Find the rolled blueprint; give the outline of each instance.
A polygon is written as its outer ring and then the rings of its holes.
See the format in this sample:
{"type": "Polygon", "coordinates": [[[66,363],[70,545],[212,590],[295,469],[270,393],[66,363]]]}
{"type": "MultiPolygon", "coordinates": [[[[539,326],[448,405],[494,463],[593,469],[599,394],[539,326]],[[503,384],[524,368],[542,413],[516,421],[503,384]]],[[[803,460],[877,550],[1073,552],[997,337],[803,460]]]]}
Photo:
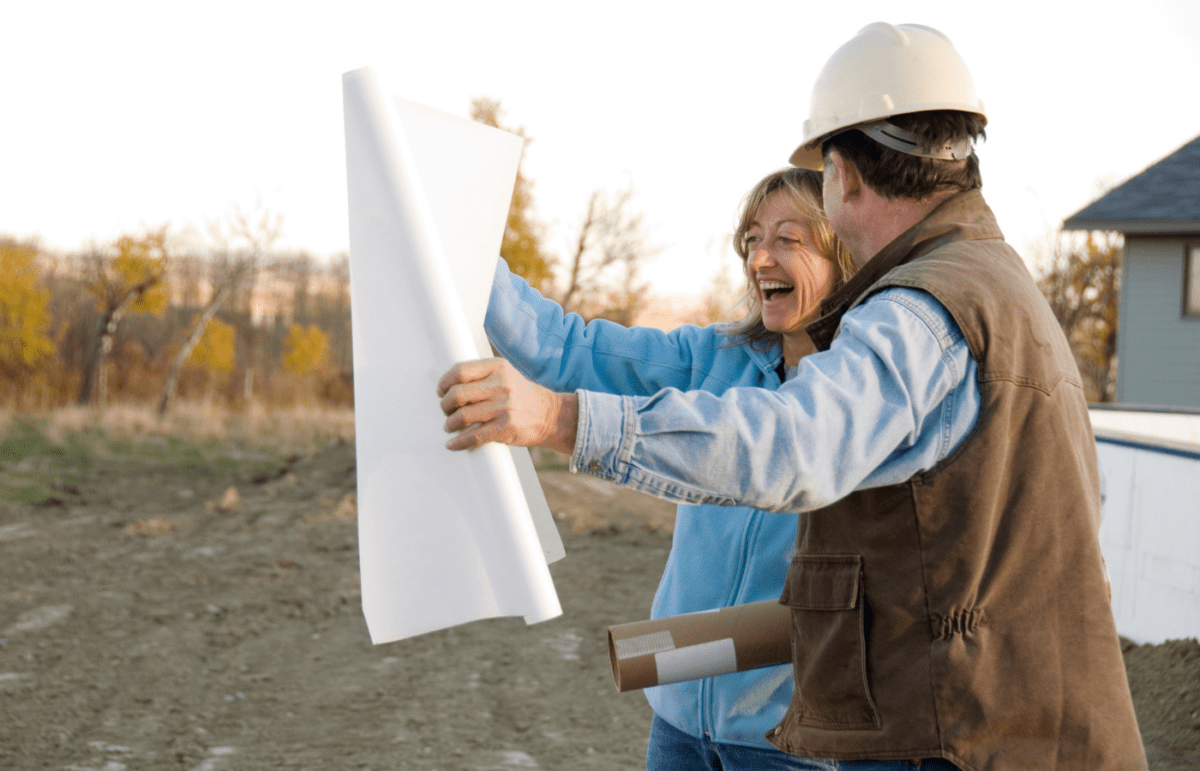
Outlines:
{"type": "Polygon", "coordinates": [[[776,599],[714,610],[611,626],[608,630],[609,651],[616,687],[621,692],[791,662],[791,610],[776,599]]]}
{"type": "Polygon", "coordinates": [[[546,563],[563,552],[543,497],[536,516],[527,493],[541,495],[524,449],[525,474],[520,471],[510,448],[495,443],[457,454],[446,449],[436,382],[454,363],[484,355],[482,323],[523,142],[520,137],[395,98],[381,87],[373,70],[345,72],[343,83],[349,210],[360,559],[363,610],[373,643],[387,642],[487,617],[523,616],[529,624],[562,614],[546,563]]]}

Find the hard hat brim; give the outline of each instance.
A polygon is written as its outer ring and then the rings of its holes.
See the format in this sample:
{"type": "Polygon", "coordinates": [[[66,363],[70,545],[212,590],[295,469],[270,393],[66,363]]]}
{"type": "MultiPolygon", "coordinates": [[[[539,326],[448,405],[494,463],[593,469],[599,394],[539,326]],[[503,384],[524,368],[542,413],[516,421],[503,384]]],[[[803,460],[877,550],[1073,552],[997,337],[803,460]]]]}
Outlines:
{"type": "Polygon", "coordinates": [[[819,142],[811,142],[809,143],[800,145],[791,155],[789,160],[791,164],[798,167],[815,171],[823,171],[823,159],[819,142]]]}

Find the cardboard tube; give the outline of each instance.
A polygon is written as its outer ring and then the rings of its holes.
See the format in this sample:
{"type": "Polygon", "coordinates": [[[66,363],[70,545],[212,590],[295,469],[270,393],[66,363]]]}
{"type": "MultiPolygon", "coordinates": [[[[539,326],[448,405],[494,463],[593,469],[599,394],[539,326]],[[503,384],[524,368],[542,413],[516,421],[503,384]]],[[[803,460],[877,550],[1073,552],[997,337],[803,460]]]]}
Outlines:
{"type": "Polygon", "coordinates": [[[721,609],[611,626],[608,630],[609,651],[616,687],[620,692],[791,662],[791,611],[775,599],[756,603],[726,607],[721,609]]]}

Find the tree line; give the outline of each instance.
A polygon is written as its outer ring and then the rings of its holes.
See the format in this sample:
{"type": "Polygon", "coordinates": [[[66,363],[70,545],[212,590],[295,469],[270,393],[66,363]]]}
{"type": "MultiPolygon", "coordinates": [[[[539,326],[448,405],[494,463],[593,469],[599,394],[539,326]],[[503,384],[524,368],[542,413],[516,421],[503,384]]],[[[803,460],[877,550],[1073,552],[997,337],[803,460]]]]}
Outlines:
{"type": "Polygon", "coordinates": [[[155,405],[160,413],[167,412],[177,398],[212,401],[237,408],[256,401],[279,406],[310,402],[349,406],[353,401],[348,258],[344,254],[322,261],[308,253],[273,251],[267,242],[241,237],[199,248],[178,245],[165,227],[147,233],[123,235],[112,243],[69,255],[41,250],[35,241],[0,237],[0,406],[39,410],[75,403],[101,405],[118,402],[155,405]]]}
{"type": "MultiPolygon", "coordinates": [[[[349,260],[343,253],[321,261],[308,253],[273,250],[279,222],[267,216],[252,222],[238,212],[204,248],[174,246],[165,228],[118,238],[111,244],[68,255],[41,250],[34,241],[0,237],[0,407],[43,409],[74,403],[104,404],[114,400],[155,405],[161,414],[178,398],[215,401],[237,408],[255,401],[280,406],[312,401],[333,406],[352,405],[353,367],[350,322],[349,260]]],[[[1072,345],[1090,401],[1111,402],[1115,396],[1117,317],[1122,241],[1117,233],[1059,234],[1037,281],[1072,345]]],[[[516,235],[506,241],[527,252],[505,255],[518,273],[523,271],[564,304],[590,317],[605,316],[620,323],[631,324],[645,290],[629,284],[630,269],[615,283],[601,271],[621,258],[619,228],[608,246],[590,254],[594,261],[572,260],[567,278],[556,291],[551,286],[554,263],[516,235]]],[[[588,239],[610,237],[582,225],[576,255],[588,253],[588,239]]],[[[599,192],[589,204],[586,222],[608,215],[599,192]]],[[[714,321],[723,309],[705,297],[704,313],[714,321]]],[[[508,230],[517,234],[535,224],[527,216],[508,230]]],[[[709,294],[732,297],[729,286],[714,286],[709,294]]],[[[637,257],[624,265],[637,268],[637,257]]]]}

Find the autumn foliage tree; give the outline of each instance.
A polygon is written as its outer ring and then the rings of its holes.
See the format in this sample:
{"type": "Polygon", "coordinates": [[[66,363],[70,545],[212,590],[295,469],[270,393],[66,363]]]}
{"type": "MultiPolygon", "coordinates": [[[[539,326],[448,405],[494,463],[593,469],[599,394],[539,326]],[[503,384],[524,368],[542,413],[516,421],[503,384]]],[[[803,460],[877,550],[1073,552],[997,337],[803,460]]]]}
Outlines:
{"type": "Polygon", "coordinates": [[[0,380],[15,382],[28,375],[39,361],[53,354],[55,346],[47,334],[50,318],[48,307],[49,293],[41,286],[37,263],[38,250],[32,245],[0,237],[0,380]]]}
{"type": "MultiPolygon", "coordinates": [[[[552,278],[551,260],[543,250],[541,241],[543,228],[533,215],[533,182],[518,169],[513,194],[501,247],[501,254],[514,272],[523,277],[535,288],[546,289],[552,278]]],[[[502,125],[503,110],[498,100],[482,97],[472,99],[470,113],[473,120],[517,134],[529,142],[522,128],[512,129],[502,125]]]]}
{"type": "Polygon", "coordinates": [[[328,336],[316,325],[300,325],[292,324],[284,343],[285,350],[282,359],[282,364],[286,370],[295,374],[305,374],[316,371],[325,364],[328,352],[328,336]]]}
{"type": "Polygon", "coordinates": [[[235,363],[236,349],[236,330],[230,325],[223,322],[219,319],[212,319],[204,328],[196,343],[191,349],[187,362],[189,366],[202,370],[205,374],[206,390],[206,399],[211,397],[213,375],[232,372],[235,363]]]}
{"type": "Polygon", "coordinates": [[[86,365],[78,402],[84,405],[94,398],[102,406],[106,400],[106,376],[105,365],[112,348],[118,325],[128,312],[141,312],[161,315],[168,305],[168,296],[165,290],[164,279],[168,267],[167,230],[166,226],[139,237],[128,235],[118,238],[110,250],[94,250],[86,257],[88,274],[84,284],[84,289],[96,299],[100,317],[86,365]]]}
{"type": "Polygon", "coordinates": [[[1086,234],[1061,233],[1057,236],[1048,265],[1038,282],[1070,344],[1083,379],[1088,400],[1108,403],[1115,398],[1117,371],[1118,298],[1120,287],[1120,270],[1123,239],[1120,233],[1090,232],[1086,234]]]}
{"type": "Polygon", "coordinates": [[[187,363],[191,366],[215,373],[227,373],[233,370],[236,352],[236,332],[234,328],[218,319],[213,319],[205,328],[196,345],[192,348],[187,363]]]}

